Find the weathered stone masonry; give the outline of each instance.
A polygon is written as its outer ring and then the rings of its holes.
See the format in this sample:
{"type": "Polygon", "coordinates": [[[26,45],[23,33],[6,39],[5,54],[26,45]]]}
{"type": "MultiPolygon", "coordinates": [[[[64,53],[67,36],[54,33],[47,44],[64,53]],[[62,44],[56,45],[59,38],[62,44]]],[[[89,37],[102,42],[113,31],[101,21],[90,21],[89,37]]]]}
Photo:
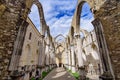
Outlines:
{"type": "Polygon", "coordinates": [[[99,11],[95,12],[95,17],[100,19],[101,22],[103,26],[103,33],[105,37],[109,52],[110,56],[113,69],[116,79],[116,80],[120,79],[120,67],[119,69],[120,63],[120,1],[118,0],[108,0],[110,1],[106,1],[102,7],[101,7],[99,11]]]}
{"type": "Polygon", "coordinates": [[[27,17],[30,12],[30,7],[31,9],[32,4],[36,4],[38,7],[39,12],[40,16],[42,29],[40,30],[42,30],[42,34],[46,33],[45,32],[45,29],[47,29],[47,26],[44,19],[44,15],[42,7],[38,0],[8,0],[1,0],[0,3],[0,70],[1,68],[0,73],[0,79],[2,80],[7,78],[8,72],[10,72],[12,70],[16,70],[18,66],[19,62],[20,54],[21,56],[22,47],[24,39],[26,28],[28,24],[26,21],[27,17]],[[19,27],[21,26],[25,27],[23,28],[19,27]],[[20,31],[23,29],[25,31],[20,31]]]}
{"type": "MultiPolygon", "coordinates": [[[[8,70],[10,64],[11,58],[14,48],[15,42],[17,38],[18,32],[20,28],[20,25],[25,21],[30,10],[31,5],[33,4],[33,0],[0,0],[0,80],[4,80],[8,74],[9,70],[9,68],[8,70]]],[[[95,17],[95,18],[99,18],[102,24],[103,28],[103,32],[106,42],[110,56],[110,59],[112,64],[112,68],[114,72],[115,78],[117,80],[119,80],[120,78],[120,67],[119,69],[120,63],[120,0],[106,0],[106,2],[102,5],[98,11],[97,11],[93,9],[93,10],[95,17]]],[[[84,1],[88,1],[90,0],[86,0],[84,1]]],[[[43,34],[45,33],[43,32],[42,32],[43,34]]],[[[75,21],[74,19],[73,21],[75,21]]],[[[77,27],[76,25],[75,27],[77,27]]]]}
{"type": "Polygon", "coordinates": [[[21,10],[24,10],[24,6],[22,6],[24,1],[17,1],[11,0],[7,1],[7,0],[5,1],[1,0],[0,3],[0,79],[2,80],[6,78],[5,76],[8,74],[8,69],[10,62],[13,51],[14,43],[16,39],[19,28],[19,24],[20,26],[22,21],[19,21],[22,15],[20,14],[24,12],[21,10]]]}

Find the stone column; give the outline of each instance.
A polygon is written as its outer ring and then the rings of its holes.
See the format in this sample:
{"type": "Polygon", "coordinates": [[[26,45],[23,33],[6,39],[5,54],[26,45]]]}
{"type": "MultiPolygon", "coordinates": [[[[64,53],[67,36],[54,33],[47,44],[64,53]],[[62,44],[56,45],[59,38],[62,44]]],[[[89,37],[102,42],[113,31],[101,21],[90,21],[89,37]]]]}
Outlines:
{"type": "Polygon", "coordinates": [[[78,67],[79,73],[81,77],[81,79],[85,79],[83,78],[87,75],[85,75],[85,70],[83,61],[82,52],[82,39],[81,39],[79,34],[78,34],[76,35],[75,35],[77,46],[77,53],[78,63],[78,67]]]}
{"type": "Polygon", "coordinates": [[[55,59],[54,54],[54,48],[52,46],[50,57],[52,58],[51,63],[52,64],[54,64],[54,57],[55,59]]]}
{"type": "Polygon", "coordinates": [[[51,65],[52,63],[51,59],[52,53],[52,49],[50,47],[49,59],[49,69],[51,69],[51,65]]]}
{"type": "Polygon", "coordinates": [[[67,63],[66,67],[69,68],[69,55],[68,50],[66,50],[67,58],[67,63]]]}
{"type": "Polygon", "coordinates": [[[54,66],[56,63],[55,54],[54,47],[53,50],[52,54],[53,58],[52,60],[53,68],[56,66],[54,66]]]}
{"type": "Polygon", "coordinates": [[[42,72],[45,71],[45,64],[46,56],[45,52],[46,48],[46,43],[44,39],[43,43],[43,47],[42,58],[42,72]]]}
{"type": "Polygon", "coordinates": [[[49,58],[49,68],[50,70],[50,65],[51,61],[50,63],[51,56],[51,53],[50,51],[49,58]]]}
{"type": "Polygon", "coordinates": [[[78,66],[81,67],[85,64],[83,64],[82,51],[82,40],[80,39],[80,35],[76,35],[77,48],[77,54],[78,62],[78,66]]]}
{"type": "Polygon", "coordinates": [[[53,62],[55,68],[56,62],[55,53],[53,51],[53,62]]]}
{"type": "Polygon", "coordinates": [[[46,64],[45,66],[47,71],[48,70],[49,62],[49,44],[47,44],[46,47],[46,52],[45,50],[46,54],[45,52],[46,55],[45,65],[46,64]]]}
{"type": "Polygon", "coordinates": [[[28,22],[27,22],[23,20],[22,20],[21,24],[19,28],[19,29],[15,43],[12,57],[9,68],[9,70],[13,70],[11,71],[16,70],[17,70],[17,68],[19,65],[19,61],[22,51],[22,49],[23,45],[26,32],[28,24],[28,22]]]}
{"type": "Polygon", "coordinates": [[[39,51],[38,64],[38,70],[41,75],[44,68],[44,64],[45,54],[45,46],[44,35],[42,35],[41,45],[39,47],[39,51]]]}
{"type": "Polygon", "coordinates": [[[71,68],[72,66],[72,71],[74,74],[75,70],[75,56],[74,58],[75,55],[74,50],[74,46],[75,45],[71,44],[71,53],[72,63],[71,68]]]}
{"type": "Polygon", "coordinates": [[[11,77],[12,76],[12,79],[17,78],[22,76],[19,74],[20,71],[18,70],[18,66],[19,66],[19,60],[20,60],[20,57],[22,52],[22,47],[23,47],[24,39],[25,38],[26,30],[27,30],[28,22],[24,21],[24,20],[21,20],[22,22],[20,22],[19,30],[17,35],[17,37],[14,45],[14,50],[13,50],[12,58],[11,58],[10,66],[9,66],[9,70],[12,71],[11,77]],[[14,72],[17,72],[18,74],[14,74],[14,72]],[[17,70],[18,70],[18,71],[17,70]]]}
{"type": "Polygon", "coordinates": [[[102,24],[101,23],[99,19],[95,19],[92,23],[94,26],[97,38],[99,49],[101,59],[103,64],[103,68],[104,72],[102,76],[100,77],[103,78],[104,77],[106,79],[112,79],[113,76],[114,78],[114,73],[113,72],[111,63],[108,50],[105,38],[103,32],[102,24]]]}
{"type": "MultiPolygon", "coordinates": [[[[68,54],[68,44],[66,40],[66,43],[65,43],[66,63],[64,64],[64,67],[69,68],[69,54],[68,54]]],[[[67,40],[67,39],[66,39],[67,40]]]]}
{"type": "Polygon", "coordinates": [[[69,60],[68,64],[69,66],[68,67],[70,71],[71,69],[71,53],[69,48],[68,50],[68,56],[69,60]]]}

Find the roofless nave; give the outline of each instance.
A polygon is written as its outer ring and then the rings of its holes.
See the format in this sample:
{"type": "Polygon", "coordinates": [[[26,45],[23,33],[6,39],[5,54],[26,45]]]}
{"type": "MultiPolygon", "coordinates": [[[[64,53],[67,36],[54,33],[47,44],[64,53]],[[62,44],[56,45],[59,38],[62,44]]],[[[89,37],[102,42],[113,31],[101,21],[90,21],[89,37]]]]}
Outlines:
{"type": "MultiPolygon", "coordinates": [[[[55,38],[51,36],[50,32],[49,25],[47,25],[45,20],[44,17],[43,9],[41,3],[37,0],[1,0],[0,3],[0,80],[29,80],[31,76],[32,77],[37,77],[41,78],[42,76],[41,74],[46,71],[46,72],[50,69],[54,69],[52,73],[56,72],[65,73],[64,76],[59,77],[61,76],[54,75],[58,77],[50,76],[51,77],[47,79],[47,77],[44,79],[59,80],[57,79],[62,79],[62,80],[67,78],[65,75],[70,76],[65,70],[69,70],[73,73],[78,73],[80,77],[79,80],[83,80],[87,78],[98,80],[100,78],[104,80],[119,80],[120,78],[119,60],[120,52],[120,8],[120,1],[118,0],[78,0],[78,2],[72,21],[68,36],[66,37],[62,36],[61,34],[55,37],[55,38]],[[93,13],[95,18],[93,22],[92,23],[94,27],[94,31],[88,32],[80,28],[80,17],[83,4],[87,2],[90,5],[92,13],[93,13]],[[39,34],[38,30],[35,27],[31,20],[27,17],[30,12],[31,7],[34,3],[38,8],[41,26],[41,30],[39,34]],[[58,37],[62,37],[64,38],[63,42],[59,42],[58,37]],[[81,32],[85,35],[82,39],[80,36],[80,31],[81,32]],[[56,67],[64,67],[62,68],[57,68],[56,70],[56,67]]],[[[75,79],[73,78],[71,77],[71,79],[75,79]]]]}

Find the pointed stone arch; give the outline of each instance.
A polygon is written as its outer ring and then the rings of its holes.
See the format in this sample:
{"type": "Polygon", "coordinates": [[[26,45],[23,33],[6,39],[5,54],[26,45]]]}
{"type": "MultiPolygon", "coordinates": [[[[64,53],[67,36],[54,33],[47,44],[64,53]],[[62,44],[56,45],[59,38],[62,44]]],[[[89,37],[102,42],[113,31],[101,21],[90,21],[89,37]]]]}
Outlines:
{"type": "Polygon", "coordinates": [[[85,1],[81,1],[80,4],[79,2],[75,12],[72,22],[72,26],[74,27],[75,31],[73,31],[77,34],[79,34],[80,26],[80,18],[83,4],[87,2],[85,1]]]}
{"type": "Polygon", "coordinates": [[[61,36],[62,37],[65,39],[65,38],[66,37],[61,34],[60,34],[56,36],[55,39],[55,40],[59,37],[61,36]]]}
{"type": "Polygon", "coordinates": [[[43,8],[41,3],[37,0],[33,0],[33,4],[32,2],[31,6],[34,4],[37,6],[40,20],[41,30],[41,35],[45,36],[46,30],[47,32],[47,27],[48,27],[45,20],[43,8]]]}
{"type": "Polygon", "coordinates": [[[82,5],[83,7],[84,3],[88,3],[90,5],[91,9],[91,10],[94,14],[94,11],[98,10],[101,6],[103,3],[104,5],[105,0],[100,1],[102,0],[78,0],[78,3],[73,17],[71,26],[75,28],[74,29],[75,34],[79,35],[80,23],[80,18],[82,10],[82,5]]]}
{"type": "Polygon", "coordinates": [[[19,49],[22,51],[23,42],[25,41],[22,41],[22,38],[24,40],[25,35],[26,31],[27,26],[26,28],[27,25],[28,27],[28,23],[26,21],[28,15],[30,11],[31,6],[34,4],[38,7],[39,14],[41,26],[41,35],[44,36],[45,36],[45,34],[47,30],[47,26],[44,16],[43,7],[42,9],[42,4],[37,0],[28,0],[30,1],[26,0],[24,2],[25,8],[23,8],[21,14],[18,15],[22,16],[20,18],[21,21],[18,21],[19,23],[18,27],[19,26],[20,27],[18,31],[18,33],[21,33],[19,35],[17,35],[18,40],[17,38],[16,41],[17,42],[14,48],[12,56],[10,63],[9,70],[11,71],[17,69],[18,64],[19,66],[20,55],[21,57],[21,51],[20,53],[19,49]],[[24,33],[24,35],[21,36],[21,34],[22,34],[24,33]],[[24,22],[24,26],[23,24],[24,22]],[[23,27],[23,31],[22,29],[23,27]],[[19,44],[20,43],[22,44],[19,44]]]}
{"type": "Polygon", "coordinates": [[[74,27],[72,25],[69,32],[69,33],[68,37],[69,35],[68,39],[71,43],[72,42],[74,37],[74,27]]]}

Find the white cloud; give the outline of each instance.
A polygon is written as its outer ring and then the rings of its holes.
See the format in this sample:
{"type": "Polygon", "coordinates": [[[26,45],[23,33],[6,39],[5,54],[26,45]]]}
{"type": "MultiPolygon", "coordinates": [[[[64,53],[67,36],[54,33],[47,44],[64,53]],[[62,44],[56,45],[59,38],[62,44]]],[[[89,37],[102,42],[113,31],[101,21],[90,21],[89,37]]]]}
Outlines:
{"type": "Polygon", "coordinates": [[[59,34],[67,35],[68,32],[71,24],[72,18],[72,16],[69,16],[65,14],[70,14],[73,15],[73,11],[72,14],[69,12],[73,10],[74,10],[76,6],[77,0],[73,1],[65,0],[60,1],[62,0],[40,0],[41,4],[42,3],[45,15],[45,17],[46,21],[50,28],[51,33],[54,37],[55,36],[59,34]],[[60,16],[58,16],[62,13],[66,15],[60,16]]]}
{"type": "Polygon", "coordinates": [[[70,27],[71,24],[70,24],[72,20],[71,16],[68,16],[66,15],[64,16],[59,19],[54,23],[53,23],[52,27],[54,27],[54,28],[58,26],[63,27],[70,27]]]}
{"type": "Polygon", "coordinates": [[[51,33],[54,37],[55,36],[59,34],[63,34],[65,37],[67,35],[71,25],[72,17],[73,16],[68,16],[66,15],[60,18],[60,19],[55,21],[51,26],[50,29],[51,29],[51,33]]]}
{"type": "MultiPolygon", "coordinates": [[[[50,33],[51,31],[52,36],[54,36],[54,37],[59,34],[63,34],[65,36],[67,35],[70,28],[72,19],[74,12],[77,2],[77,0],[39,0],[41,3],[43,7],[44,13],[45,18],[47,23],[50,28],[50,33]]],[[[92,18],[88,19],[89,18],[84,19],[86,18],[81,18],[81,28],[85,29],[89,31],[93,29],[93,27],[91,23],[90,23],[93,19],[94,18],[90,19],[92,18]]],[[[31,21],[34,21],[38,29],[40,29],[40,26],[39,28],[40,24],[39,17],[37,16],[39,16],[37,12],[37,10],[38,12],[37,7],[33,6],[32,11],[32,12],[31,16],[33,20],[31,21]]]]}
{"type": "Polygon", "coordinates": [[[54,17],[60,13],[61,12],[65,12],[67,9],[69,11],[75,9],[76,4],[77,0],[72,1],[66,0],[61,0],[63,1],[59,0],[39,0],[41,3],[43,7],[45,15],[46,20],[48,20],[50,18],[54,17]]]}
{"type": "Polygon", "coordinates": [[[80,21],[81,19],[80,24],[80,26],[81,28],[86,30],[90,32],[90,30],[91,32],[94,28],[91,22],[95,19],[93,18],[89,19],[85,19],[81,18],[80,21]]]}

